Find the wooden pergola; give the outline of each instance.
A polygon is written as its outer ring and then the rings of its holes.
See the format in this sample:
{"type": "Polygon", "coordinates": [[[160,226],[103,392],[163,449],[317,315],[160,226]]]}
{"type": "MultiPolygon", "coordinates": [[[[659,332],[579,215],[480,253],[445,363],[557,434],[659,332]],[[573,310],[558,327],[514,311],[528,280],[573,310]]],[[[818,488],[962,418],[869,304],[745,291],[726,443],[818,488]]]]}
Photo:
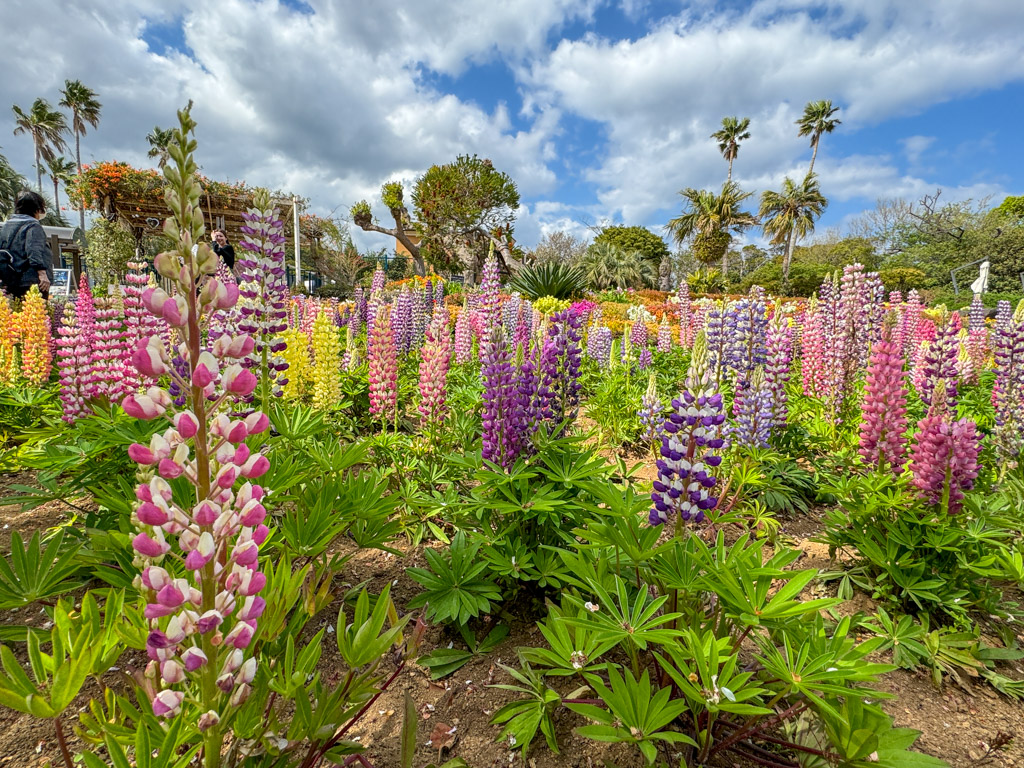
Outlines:
{"type": "MultiPolygon", "coordinates": [[[[101,203],[100,213],[110,220],[119,219],[129,227],[140,242],[144,237],[162,235],[164,222],[171,212],[161,197],[147,197],[136,199],[119,199],[113,201],[106,197],[101,203]]],[[[235,243],[243,236],[241,228],[245,224],[242,214],[253,206],[253,197],[252,193],[215,194],[205,193],[200,203],[208,235],[215,229],[223,230],[230,242],[235,243]]],[[[276,198],[273,202],[280,208],[286,231],[291,235],[291,200],[276,198]]]]}

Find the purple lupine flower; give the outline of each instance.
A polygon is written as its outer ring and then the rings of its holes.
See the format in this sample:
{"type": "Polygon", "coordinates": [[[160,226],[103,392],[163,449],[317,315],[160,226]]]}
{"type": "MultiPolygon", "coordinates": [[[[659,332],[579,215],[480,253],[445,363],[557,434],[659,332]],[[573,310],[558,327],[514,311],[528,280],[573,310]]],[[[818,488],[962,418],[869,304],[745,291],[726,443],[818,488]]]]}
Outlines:
{"type": "Polygon", "coordinates": [[[562,424],[574,422],[580,399],[580,382],[581,348],[580,317],[570,310],[564,310],[552,315],[541,355],[542,382],[540,392],[544,418],[549,422],[549,429],[559,431],[562,424]]]}
{"type": "Polygon", "coordinates": [[[637,358],[637,369],[641,371],[648,369],[653,363],[653,355],[649,347],[644,346],[642,349],[637,358]]]}
{"type": "Polygon", "coordinates": [[[793,354],[793,327],[782,312],[782,306],[780,302],[775,309],[775,313],[766,333],[766,354],[765,377],[771,400],[771,413],[772,429],[783,429],[786,425],[788,416],[787,387],[790,377],[793,354]]]}
{"type": "Polygon", "coordinates": [[[541,377],[538,362],[540,351],[539,345],[526,345],[516,348],[515,409],[513,424],[518,455],[531,455],[536,451],[533,439],[543,419],[540,395],[541,377]]]}
{"type": "Polygon", "coordinates": [[[501,323],[500,276],[498,262],[492,247],[490,252],[484,263],[479,295],[479,309],[482,314],[485,328],[489,329],[493,325],[501,323]]]}
{"type": "Polygon", "coordinates": [[[472,330],[470,314],[468,307],[468,302],[464,301],[463,307],[457,318],[455,326],[454,345],[456,362],[459,364],[465,364],[471,359],[472,351],[472,330]]]}
{"type": "Polygon", "coordinates": [[[651,371],[649,378],[648,387],[641,399],[641,405],[638,414],[643,431],[641,439],[646,442],[651,443],[661,438],[663,434],[664,406],[657,392],[655,373],[651,371]]]}
{"type": "Polygon", "coordinates": [[[242,215],[244,221],[238,259],[240,302],[236,305],[239,318],[237,322],[238,330],[253,337],[255,344],[253,352],[242,362],[245,367],[257,370],[263,394],[262,408],[269,408],[269,396],[281,396],[283,382],[288,365],[281,354],[287,347],[281,335],[287,327],[287,312],[288,290],[286,281],[284,224],[278,208],[272,206],[269,194],[261,189],[254,198],[254,206],[242,215]]]}
{"type": "Polygon", "coordinates": [[[672,337],[671,328],[668,323],[667,316],[663,313],[661,322],[658,329],[657,342],[657,351],[663,354],[671,351],[672,343],[672,337]]]}
{"type": "Polygon", "coordinates": [[[355,315],[357,320],[356,331],[360,330],[366,325],[367,319],[368,304],[366,292],[361,286],[357,286],[354,291],[355,315]]]}
{"type": "Polygon", "coordinates": [[[737,385],[733,403],[734,424],[729,432],[735,444],[748,447],[767,447],[773,422],[771,392],[768,387],[762,369],[757,367],[750,375],[747,381],[740,381],[737,385]]]}
{"type": "Polygon", "coordinates": [[[980,330],[984,330],[985,324],[986,311],[982,300],[980,294],[975,294],[969,307],[968,320],[968,329],[971,331],[980,330]]]}
{"type": "Polygon", "coordinates": [[[435,299],[433,289],[433,283],[432,279],[428,277],[423,288],[423,303],[424,309],[427,319],[427,326],[433,319],[435,304],[435,299]]]}
{"type": "Polygon", "coordinates": [[[500,325],[494,325],[482,343],[481,376],[483,381],[482,454],[484,459],[495,463],[506,469],[514,464],[518,454],[518,436],[515,428],[517,404],[516,386],[511,357],[504,331],[500,325]]]}
{"type": "Polygon", "coordinates": [[[700,332],[694,342],[693,353],[685,387],[679,398],[673,399],[671,409],[663,425],[664,433],[660,450],[661,458],[657,461],[658,477],[653,483],[652,502],[649,518],[651,525],[666,524],[672,515],[677,515],[677,525],[686,521],[702,522],[706,511],[717,506],[718,498],[712,493],[718,479],[712,474],[722,459],[715,452],[723,447],[722,426],[725,419],[721,394],[715,391],[710,379],[705,335],[700,332]]]}
{"type": "Polygon", "coordinates": [[[736,317],[735,331],[729,342],[729,366],[740,382],[747,380],[754,369],[765,364],[767,353],[766,349],[767,311],[764,288],[755,285],[751,289],[747,297],[738,301],[734,306],[736,317]]]}
{"type": "Polygon", "coordinates": [[[424,297],[424,293],[417,289],[412,290],[412,303],[411,312],[412,316],[410,346],[411,350],[420,348],[423,342],[428,320],[424,297]]]}
{"type": "Polygon", "coordinates": [[[931,405],[937,384],[940,379],[946,384],[943,388],[951,414],[956,412],[958,389],[957,362],[958,347],[957,330],[951,322],[948,313],[942,312],[936,330],[935,338],[926,344],[923,355],[924,365],[919,391],[922,401],[927,405],[931,405]]]}
{"type": "Polygon", "coordinates": [[[693,314],[688,285],[684,280],[680,285],[677,292],[679,328],[679,337],[680,347],[689,348],[692,344],[694,335],[693,324],[693,314]]]}
{"type": "Polygon", "coordinates": [[[520,314],[519,310],[521,299],[519,293],[514,293],[504,304],[501,309],[502,321],[506,334],[510,339],[514,336],[519,319],[520,314]]]}
{"type": "Polygon", "coordinates": [[[994,365],[996,376],[992,397],[996,426],[991,435],[999,456],[1007,459],[1017,459],[1024,448],[1024,300],[1011,316],[1009,302],[1000,301],[997,310],[997,319],[992,338],[994,365]]]}
{"type": "Polygon", "coordinates": [[[532,315],[532,308],[528,301],[520,301],[517,306],[517,319],[513,337],[513,345],[518,350],[526,350],[529,345],[531,330],[530,316],[532,315]]]}
{"type": "Polygon", "coordinates": [[[444,297],[445,293],[444,284],[440,279],[434,286],[434,302],[436,306],[444,306],[444,297]]]}
{"type": "Polygon", "coordinates": [[[735,310],[729,307],[723,302],[716,301],[711,304],[707,314],[706,339],[709,365],[712,379],[718,387],[721,383],[724,373],[732,358],[737,318],[735,310]]]}
{"type": "Polygon", "coordinates": [[[611,329],[605,326],[599,325],[592,325],[588,333],[587,342],[587,352],[589,357],[597,362],[601,368],[606,368],[610,365],[613,342],[613,335],[611,329]]]}
{"type": "Polygon", "coordinates": [[[411,347],[413,329],[412,325],[413,319],[412,314],[413,310],[412,301],[412,295],[405,286],[396,298],[391,313],[391,324],[394,335],[396,349],[400,355],[407,354],[411,347]]]}

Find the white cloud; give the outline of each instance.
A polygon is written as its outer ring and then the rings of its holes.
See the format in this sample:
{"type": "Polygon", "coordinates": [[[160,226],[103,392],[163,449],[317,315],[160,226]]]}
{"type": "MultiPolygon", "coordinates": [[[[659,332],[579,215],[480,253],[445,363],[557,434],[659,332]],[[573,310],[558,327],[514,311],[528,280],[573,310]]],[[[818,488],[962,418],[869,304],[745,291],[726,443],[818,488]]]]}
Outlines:
{"type": "Polygon", "coordinates": [[[932,136],[914,135],[901,140],[905,155],[909,164],[916,165],[925,151],[935,143],[936,137],[932,136]]]}

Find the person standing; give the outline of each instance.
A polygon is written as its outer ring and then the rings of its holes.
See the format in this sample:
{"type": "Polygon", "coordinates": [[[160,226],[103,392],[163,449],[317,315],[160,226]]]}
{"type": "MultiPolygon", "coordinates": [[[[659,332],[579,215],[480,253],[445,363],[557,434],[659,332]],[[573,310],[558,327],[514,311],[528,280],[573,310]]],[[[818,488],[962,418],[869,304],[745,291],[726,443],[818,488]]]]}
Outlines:
{"type": "Polygon", "coordinates": [[[231,271],[234,269],[235,255],[232,245],[228,243],[225,233],[220,229],[212,231],[213,241],[212,246],[214,251],[231,271]]]}
{"type": "Polygon", "coordinates": [[[52,254],[46,240],[46,236],[40,221],[45,216],[45,202],[41,195],[33,191],[23,191],[17,197],[13,213],[0,230],[0,276],[5,290],[14,298],[23,298],[33,285],[38,285],[41,295],[47,300],[53,277],[52,254]]]}

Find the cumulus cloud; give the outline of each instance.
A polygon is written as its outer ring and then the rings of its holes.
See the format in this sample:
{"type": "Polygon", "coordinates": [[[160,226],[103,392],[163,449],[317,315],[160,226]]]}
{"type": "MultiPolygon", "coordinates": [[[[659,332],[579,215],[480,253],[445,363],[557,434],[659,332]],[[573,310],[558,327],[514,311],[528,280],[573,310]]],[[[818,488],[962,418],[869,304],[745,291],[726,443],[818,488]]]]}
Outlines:
{"type": "MultiPolygon", "coordinates": [[[[829,97],[842,107],[843,136],[964,94],[1024,79],[1024,46],[1014,31],[1024,27],[1024,4],[976,0],[966,15],[959,0],[931,0],[927,14],[903,0],[760,0],[741,10],[702,0],[671,16],[656,18],[647,0],[424,0],[369,4],[355,0],[221,0],[109,0],[103,4],[44,0],[30,16],[0,5],[0,27],[8,33],[0,52],[0,103],[26,106],[40,94],[56,102],[64,78],[78,78],[98,92],[104,105],[101,127],[83,140],[84,157],[147,164],[145,135],[155,125],[170,126],[177,108],[194,98],[202,164],[207,175],[286,189],[310,197],[318,213],[343,212],[359,198],[374,198],[383,180],[411,181],[431,165],[467,152],[486,156],[515,179],[523,196],[517,239],[527,247],[557,228],[585,236],[589,224],[615,220],[658,227],[675,208],[680,187],[721,185],[726,166],[709,137],[723,115],[751,116],[752,139],[742,144],[733,174],[744,188],[759,191],[805,173],[811,150],[792,125],[806,101],[829,97]],[[484,64],[509,68],[516,88],[483,100],[463,91],[459,81],[484,64]],[[635,39],[611,39],[606,19],[616,13],[645,24],[646,33],[635,39]],[[55,45],[49,18],[74,31],[55,45]]],[[[929,135],[914,135],[885,153],[845,152],[833,136],[823,139],[817,166],[826,194],[838,201],[921,193],[937,186],[917,161],[955,151],[929,135]]],[[[3,151],[22,172],[30,172],[31,143],[13,135],[10,112],[0,109],[3,151]]],[[[981,177],[960,190],[999,189],[981,177]]],[[[380,237],[356,234],[362,245],[384,246],[380,237]]]]}

